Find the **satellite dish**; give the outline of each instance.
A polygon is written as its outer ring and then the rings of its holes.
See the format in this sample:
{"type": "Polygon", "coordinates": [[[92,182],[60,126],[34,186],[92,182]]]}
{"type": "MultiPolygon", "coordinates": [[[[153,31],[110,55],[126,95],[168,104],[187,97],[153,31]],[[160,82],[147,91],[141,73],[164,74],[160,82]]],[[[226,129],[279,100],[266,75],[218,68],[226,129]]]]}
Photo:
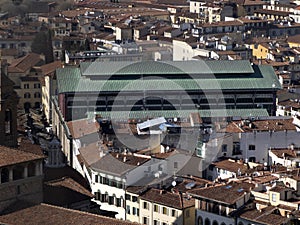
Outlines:
{"type": "Polygon", "coordinates": [[[172,186],[175,187],[177,183],[176,183],[175,179],[172,183],[172,186]]]}

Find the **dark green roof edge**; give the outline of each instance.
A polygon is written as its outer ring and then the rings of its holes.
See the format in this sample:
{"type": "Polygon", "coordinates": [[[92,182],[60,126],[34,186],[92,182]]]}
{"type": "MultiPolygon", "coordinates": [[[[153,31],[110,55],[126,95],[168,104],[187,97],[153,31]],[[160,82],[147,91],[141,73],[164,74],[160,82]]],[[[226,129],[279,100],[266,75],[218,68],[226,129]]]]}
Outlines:
{"type": "Polygon", "coordinates": [[[171,118],[177,117],[180,118],[185,118],[189,117],[190,113],[199,112],[201,117],[245,117],[268,117],[269,115],[266,109],[260,108],[254,109],[225,109],[203,110],[178,110],[150,111],[108,111],[88,112],[87,117],[90,118],[94,117],[96,115],[100,116],[106,119],[128,119],[149,118],[162,117],[171,118]]]}

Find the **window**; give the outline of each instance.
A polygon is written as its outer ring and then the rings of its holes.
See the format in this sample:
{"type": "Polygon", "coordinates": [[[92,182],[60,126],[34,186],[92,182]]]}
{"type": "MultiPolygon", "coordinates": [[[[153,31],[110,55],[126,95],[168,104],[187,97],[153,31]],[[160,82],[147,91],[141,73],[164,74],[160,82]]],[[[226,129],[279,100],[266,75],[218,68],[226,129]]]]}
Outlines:
{"type": "Polygon", "coordinates": [[[116,205],[117,207],[121,207],[122,206],[121,203],[122,202],[121,198],[116,198],[116,205]]]}
{"type": "Polygon", "coordinates": [[[139,216],[139,208],[137,208],[137,216],[139,216]]]}
{"type": "Polygon", "coordinates": [[[272,201],[275,202],[276,202],[276,194],[274,193],[272,193],[272,201]]]}
{"type": "Polygon", "coordinates": [[[109,179],[105,177],[103,177],[103,184],[109,185],[109,179]]]}
{"type": "Polygon", "coordinates": [[[186,218],[187,217],[190,217],[190,212],[188,208],[185,213],[186,218]]]}
{"type": "Polygon", "coordinates": [[[31,97],[30,93],[26,92],[24,95],[24,98],[30,98],[31,97]]]}
{"type": "Polygon", "coordinates": [[[143,203],[143,208],[146,209],[148,209],[148,203],[146,202],[143,203]]]}
{"type": "Polygon", "coordinates": [[[109,196],[108,200],[108,204],[113,205],[114,203],[114,196],[109,196]]]}
{"type": "Polygon", "coordinates": [[[233,142],[233,150],[232,155],[237,155],[241,154],[240,147],[240,142],[233,142]]]}
{"type": "Polygon", "coordinates": [[[35,83],[34,86],[35,90],[37,88],[40,88],[40,83],[35,83]]]}
{"type": "Polygon", "coordinates": [[[249,150],[255,150],[255,145],[249,145],[249,150]]]}
{"type": "Polygon", "coordinates": [[[174,169],[177,169],[178,167],[178,162],[174,162],[174,169]]]}
{"type": "Polygon", "coordinates": [[[136,196],[132,196],[132,202],[138,202],[138,197],[136,196]]]}
{"type": "Polygon", "coordinates": [[[29,84],[25,84],[23,85],[24,89],[29,89],[29,84]]]}
{"type": "Polygon", "coordinates": [[[148,218],[147,217],[143,217],[143,224],[148,224],[148,218]]]}
{"type": "Polygon", "coordinates": [[[165,207],[163,207],[163,211],[162,209],[163,214],[168,215],[168,209],[165,207]]]}
{"type": "Polygon", "coordinates": [[[125,197],[125,199],[131,201],[131,196],[128,194],[126,194],[125,197]]]}
{"type": "Polygon", "coordinates": [[[94,192],[95,198],[95,200],[101,200],[100,197],[101,195],[99,191],[98,192],[94,192]]]}
{"type": "Polygon", "coordinates": [[[176,217],[176,210],[172,209],[171,213],[172,217],[176,217]]]}
{"type": "Polygon", "coordinates": [[[38,92],[35,92],[34,94],[34,98],[40,98],[41,96],[42,95],[38,92]]]}
{"type": "Polygon", "coordinates": [[[130,206],[128,204],[126,207],[126,213],[129,214],[130,214],[130,206]]]}
{"type": "Polygon", "coordinates": [[[11,124],[12,120],[12,113],[10,109],[6,109],[5,112],[5,134],[11,134],[12,129],[11,128],[12,122],[11,124]]]}
{"type": "Polygon", "coordinates": [[[132,209],[132,214],[135,215],[136,215],[136,208],[134,206],[132,209]]]}
{"type": "Polygon", "coordinates": [[[110,186],[115,187],[117,187],[117,182],[113,180],[110,180],[110,186]]]}
{"type": "Polygon", "coordinates": [[[156,220],[152,221],[154,222],[154,225],[159,225],[159,222],[156,220]]]}
{"type": "Polygon", "coordinates": [[[117,186],[115,187],[122,189],[123,187],[122,182],[117,182],[117,186]]]}
{"type": "Polygon", "coordinates": [[[159,206],[155,204],[154,207],[154,212],[158,212],[159,210],[159,206]]]}
{"type": "Polygon", "coordinates": [[[95,175],[95,182],[98,183],[99,182],[98,177],[98,175],[95,175]]]}
{"type": "Polygon", "coordinates": [[[227,144],[223,144],[222,147],[222,152],[227,152],[227,144]]]}

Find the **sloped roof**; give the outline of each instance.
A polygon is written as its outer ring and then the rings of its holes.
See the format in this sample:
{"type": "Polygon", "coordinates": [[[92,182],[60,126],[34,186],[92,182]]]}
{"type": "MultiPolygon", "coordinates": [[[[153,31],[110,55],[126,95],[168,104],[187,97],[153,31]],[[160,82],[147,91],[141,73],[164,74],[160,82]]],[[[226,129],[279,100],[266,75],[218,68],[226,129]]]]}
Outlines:
{"type": "Polygon", "coordinates": [[[242,182],[231,182],[231,183],[223,185],[214,186],[200,189],[195,189],[188,192],[197,198],[198,197],[208,199],[219,202],[227,204],[233,204],[238,200],[243,197],[245,193],[249,193],[252,188],[256,185],[250,183],[242,182]]]}
{"type": "Polygon", "coordinates": [[[108,91],[110,92],[124,90],[132,91],[153,90],[214,90],[219,89],[223,90],[250,89],[280,89],[281,86],[272,67],[265,65],[252,65],[247,61],[240,60],[230,61],[208,61],[203,63],[196,61],[187,61],[181,62],[177,61],[165,63],[157,62],[141,62],[133,64],[129,62],[100,62],[88,64],[81,64],[80,68],[70,67],[58,69],[57,73],[58,93],[73,92],[95,92],[108,91]],[[140,79],[132,80],[131,75],[153,75],[147,79],[140,79]],[[179,78],[178,75],[190,75],[190,78],[179,78]],[[107,79],[113,75],[121,76],[117,79],[107,79]],[[173,79],[167,79],[163,77],[168,74],[173,79]],[[156,76],[163,78],[159,80],[156,76]]]}
{"type": "Polygon", "coordinates": [[[41,203],[42,204],[31,207],[11,213],[6,215],[0,216],[0,223],[11,224],[9,225],[30,224],[35,225],[42,224],[46,225],[55,224],[63,224],[82,225],[83,223],[87,225],[102,225],[106,224],[113,225],[136,225],[137,223],[115,219],[98,215],[80,211],[50,205],[41,203]]]}
{"type": "Polygon", "coordinates": [[[13,73],[15,72],[20,73],[25,72],[40,62],[42,59],[40,55],[35,53],[29,53],[27,55],[17,59],[12,60],[11,64],[8,67],[8,73],[13,73]]]}
{"type": "Polygon", "coordinates": [[[41,66],[40,68],[42,72],[43,75],[48,75],[56,71],[57,68],[61,68],[62,66],[62,65],[61,61],[54,61],[54,62],[47,64],[41,66]]]}
{"type": "Polygon", "coordinates": [[[127,172],[137,167],[135,164],[135,166],[133,165],[127,164],[117,159],[110,154],[107,154],[96,162],[91,165],[91,168],[99,172],[104,172],[117,175],[117,176],[121,176],[127,172]]]}
{"type": "Polygon", "coordinates": [[[3,146],[0,146],[0,167],[2,167],[16,164],[20,163],[33,161],[36,160],[40,160],[46,158],[42,155],[37,155],[32,153],[19,150],[3,146]]]}

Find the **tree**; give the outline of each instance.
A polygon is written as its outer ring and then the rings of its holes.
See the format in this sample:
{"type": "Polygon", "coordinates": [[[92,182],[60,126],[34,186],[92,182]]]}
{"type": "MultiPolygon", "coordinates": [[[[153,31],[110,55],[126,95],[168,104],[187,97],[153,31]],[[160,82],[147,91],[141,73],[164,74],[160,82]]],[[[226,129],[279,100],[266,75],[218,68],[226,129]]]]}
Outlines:
{"type": "Polygon", "coordinates": [[[44,54],[46,63],[50,63],[53,62],[53,58],[52,41],[51,34],[50,30],[46,31],[42,31],[36,34],[35,38],[33,40],[31,47],[31,51],[38,54],[44,54]]]}

